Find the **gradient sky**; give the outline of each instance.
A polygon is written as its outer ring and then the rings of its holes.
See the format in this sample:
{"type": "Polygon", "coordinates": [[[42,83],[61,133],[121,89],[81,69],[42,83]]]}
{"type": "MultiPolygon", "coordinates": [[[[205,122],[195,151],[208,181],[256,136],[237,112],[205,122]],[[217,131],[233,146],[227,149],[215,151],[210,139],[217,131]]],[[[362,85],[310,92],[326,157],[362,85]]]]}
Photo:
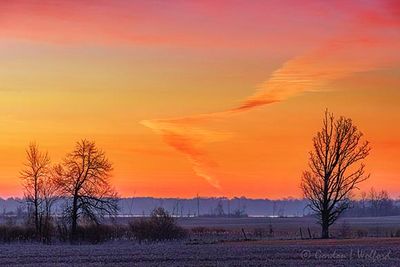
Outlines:
{"type": "Polygon", "coordinates": [[[68,1],[0,0],[0,196],[22,196],[19,176],[28,143],[33,140],[49,152],[53,161],[57,162],[82,138],[94,139],[114,163],[113,184],[122,196],[167,196],[190,197],[199,194],[205,196],[243,196],[264,198],[301,197],[299,186],[302,172],[307,166],[308,151],[312,148],[312,137],[320,127],[325,107],[337,115],[350,116],[372,144],[373,149],[366,163],[371,177],[360,189],[387,189],[395,198],[400,195],[400,2],[395,0],[380,1],[274,1],[104,1],[68,1]]]}

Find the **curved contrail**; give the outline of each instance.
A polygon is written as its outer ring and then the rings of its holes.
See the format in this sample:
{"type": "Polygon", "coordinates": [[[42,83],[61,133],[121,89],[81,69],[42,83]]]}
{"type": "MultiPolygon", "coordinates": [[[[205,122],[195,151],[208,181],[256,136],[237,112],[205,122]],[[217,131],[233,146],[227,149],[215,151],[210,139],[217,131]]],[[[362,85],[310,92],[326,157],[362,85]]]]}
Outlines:
{"type": "Polygon", "coordinates": [[[256,93],[243,101],[235,107],[224,111],[170,119],[145,120],[140,123],[161,135],[167,144],[188,157],[196,174],[204,179],[215,188],[220,188],[219,181],[214,172],[215,164],[202,149],[203,143],[225,140],[231,134],[211,131],[201,129],[198,125],[205,121],[221,119],[262,106],[282,101],[302,93],[321,90],[325,85],[332,81],[344,78],[355,73],[369,71],[388,66],[393,63],[399,61],[400,37],[392,34],[384,35],[380,33],[384,30],[399,29],[400,23],[399,17],[395,14],[391,17],[386,17],[391,10],[374,14],[376,20],[381,20],[386,23],[367,25],[363,16],[370,16],[371,9],[357,15],[357,23],[348,27],[347,32],[321,44],[319,48],[301,56],[292,59],[284,63],[282,67],[272,73],[269,79],[260,85],[256,93]]]}

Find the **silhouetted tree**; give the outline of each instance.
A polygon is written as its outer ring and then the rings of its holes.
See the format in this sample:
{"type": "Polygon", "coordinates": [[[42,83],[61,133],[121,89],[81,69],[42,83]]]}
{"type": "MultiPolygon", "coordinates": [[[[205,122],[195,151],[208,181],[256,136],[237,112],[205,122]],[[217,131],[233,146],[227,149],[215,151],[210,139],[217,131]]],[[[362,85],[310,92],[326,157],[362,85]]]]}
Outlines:
{"type": "Polygon", "coordinates": [[[36,233],[39,237],[41,235],[42,227],[42,220],[45,209],[45,204],[43,198],[43,194],[46,189],[46,182],[49,178],[50,159],[47,152],[41,152],[37,144],[31,143],[26,151],[26,161],[24,164],[24,168],[20,173],[24,189],[24,193],[25,199],[32,210],[36,233]]]}
{"type": "Polygon", "coordinates": [[[53,226],[53,222],[52,209],[53,205],[60,197],[60,187],[57,180],[58,174],[58,170],[62,167],[58,164],[59,165],[52,166],[49,171],[48,175],[44,177],[42,186],[40,191],[41,193],[41,197],[43,205],[43,211],[44,217],[43,215],[42,230],[42,237],[44,242],[49,242],[51,238],[51,233],[53,226]]]}
{"type": "Polygon", "coordinates": [[[370,212],[372,216],[385,216],[389,215],[393,208],[393,201],[391,200],[387,191],[383,190],[379,192],[376,192],[374,188],[371,188],[370,192],[369,193],[369,200],[370,204],[371,212],[370,212]]]}
{"type": "Polygon", "coordinates": [[[55,201],[59,199],[60,195],[60,186],[57,179],[58,177],[59,170],[62,168],[60,164],[59,164],[52,166],[49,171],[49,175],[44,178],[43,182],[43,186],[41,192],[42,200],[44,203],[45,217],[50,219],[51,215],[51,209],[55,201]]]}
{"type": "Polygon", "coordinates": [[[365,166],[362,161],[367,157],[370,151],[370,147],[368,141],[361,142],[363,135],[352,122],[352,120],[344,117],[335,120],[334,115],[326,110],[323,121],[323,127],[313,139],[313,149],[309,154],[309,169],[303,173],[301,187],[305,197],[309,200],[309,206],[317,215],[319,224],[322,226],[322,238],[329,238],[329,228],[349,206],[352,190],[356,188],[358,184],[367,179],[370,175],[365,175],[365,166]]]}
{"type": "Polygon", "coordinates": [[[112,170],[112,165],[107,158],[104,152],[96,147],[94,142],[86,140],[82,140],[77,142],[74,150],[66,156],[61,167],[57,167],[57,183],[61,190],[64,196],[68,199],[65,214],[70,223],[71,240],[74,240],[77,232],[78,220],[84,218],[99,225],[99,219],[106,215],[111,215],[116,213],[118,209],[117,202],[117,194],[111,186],[109,182],[110,174],[112,170]]]}

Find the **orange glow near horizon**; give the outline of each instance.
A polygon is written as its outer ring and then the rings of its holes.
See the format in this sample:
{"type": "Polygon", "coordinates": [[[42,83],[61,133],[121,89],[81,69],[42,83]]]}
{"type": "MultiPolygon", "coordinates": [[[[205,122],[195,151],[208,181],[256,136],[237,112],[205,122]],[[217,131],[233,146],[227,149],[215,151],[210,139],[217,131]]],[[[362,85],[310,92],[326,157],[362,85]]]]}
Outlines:
{"type": "Polygon", "coordinates": [[[361,190],[385,189],[394,197],[400,196],[400,104],[400,4],[396,1],[290,1],[155,1],[41,1],[0,1],[0,163],[0,197],[22,196],[22,189],[19,176],[28,143],[35,140],[42,149],[48,150],[54,162],[60,161],[80,138],[95,140],[114,164],[113,183],[121,196],[191,197],[197,194],[204,196],[242,196],[261,198],[301,197],[299,186],[302,171],[306,168],[312,137],[321,126],[322,115],[326,107],[337,116],[343,115],[351,118],[371,143],[373,149],[366,163],[372,177],[361,186],[361,190]]]}

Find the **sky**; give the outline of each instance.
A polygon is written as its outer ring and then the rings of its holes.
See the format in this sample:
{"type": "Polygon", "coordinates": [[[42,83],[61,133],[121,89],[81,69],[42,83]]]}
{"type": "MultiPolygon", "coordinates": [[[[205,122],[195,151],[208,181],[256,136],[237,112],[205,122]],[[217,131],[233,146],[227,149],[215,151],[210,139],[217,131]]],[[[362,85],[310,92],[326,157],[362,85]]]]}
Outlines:
{"type": "Polygon", "coordinates": [[[326,107],[336,115],[350,117],[371,143],[372,151],[366,162],[371,178],[360,186],[360,190],[385,189],[394,197],[400,197],[400,3],[396,0],[312,1],[277,0],[265,1],[182,1],[134,1],[0,0],[0,197],[23,196],[19,173],[23,165],[26,147],[33,141],[49,153],[53,162],[59,162],[74,146],[75,142],[83,138],[94,140],[114,164],[112,183],[121,196],[193,197],[198,194],[204,196],[243,196],[258,198],[302,197],[299,184],[312,146],[312,136],[321,128],[322,117],[326,107]]]}

